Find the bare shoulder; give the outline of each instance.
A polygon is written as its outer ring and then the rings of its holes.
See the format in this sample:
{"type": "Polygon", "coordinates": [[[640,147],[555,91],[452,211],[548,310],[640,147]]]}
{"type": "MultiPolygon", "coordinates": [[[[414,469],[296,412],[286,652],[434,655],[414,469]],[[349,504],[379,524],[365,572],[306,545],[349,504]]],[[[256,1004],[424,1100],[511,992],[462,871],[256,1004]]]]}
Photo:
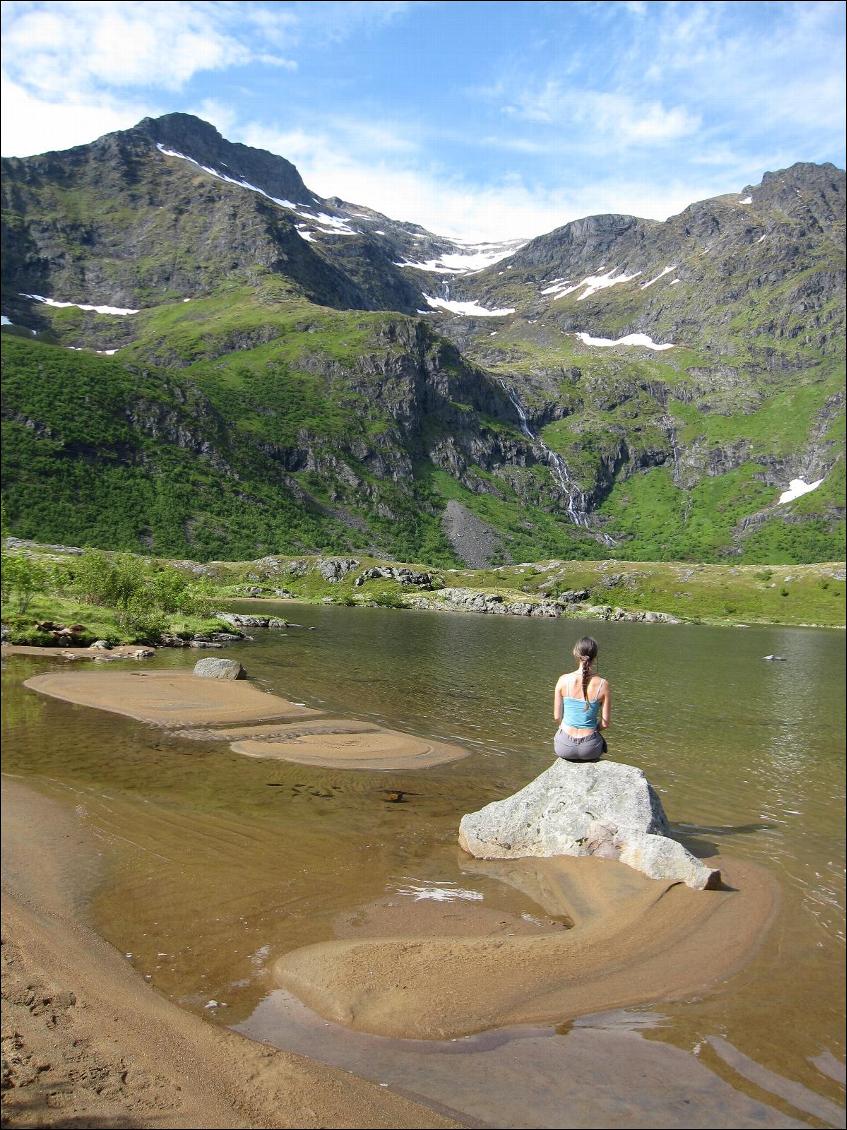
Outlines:
{"type": "Polygon", "coordinates": [[[591,689],[595,689],[597,694],[600,695],[606,693],[609,689],[609,683],[604,677],[598,676],[594,676],[594,687],[591,689]]]}

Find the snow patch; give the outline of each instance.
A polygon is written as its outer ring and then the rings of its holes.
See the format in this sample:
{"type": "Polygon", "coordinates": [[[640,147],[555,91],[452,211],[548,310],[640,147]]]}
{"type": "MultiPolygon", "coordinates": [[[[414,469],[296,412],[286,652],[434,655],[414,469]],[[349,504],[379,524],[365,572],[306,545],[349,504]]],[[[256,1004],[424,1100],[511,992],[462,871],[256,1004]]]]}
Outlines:
{"type": "Polygon", "coordinates": [[[5,326],[11,326],[15,324],[7,317],[3,314],[0,318],[0,325],[5,326]]]}
{"type": "Polygon", "coordinates": [[[114,355],[117,351],[116,347],[112,349],[100,350],[94,350],[98,354],[107,355],[109,356],[114,355]]]}
{"type": "Polygon", "coordinates": [[[434,298],[424,293],[423,297],[431,307],[444,309],[463,316],[496,317],[509,315],[515,312],[515,308],[487,309],[472,301],[466,302],[454,301],[438,298],[434,298]]]}
{"type": "Polygon", "coordinates": [[[434,273],[453,274],[470,274],[479,272],[510,256],[524,246],[527,241],[514,240],[498,243],[465,244],[460,241],[454,241],[453,245],[460,249],[423,262],[402,261],[394,264],[403,267],[409,267],[434,273]]]}
{"type": "Polygon", "coordinates": [[[673,279],[670,284],[671,286],[679,284],[682,281],[678,278],[673,279]]]}
{"type": "Polygon", "coordinates": [[[359,234],[349,227],[346,222],[323,212],[318,212],[314,209],[307,206],[299,206],[294,202],[284,199],[276,198],[242,178],[234,178],[226,175],[208,166],[204,166],[194,159],[184,154],[167,148],[158,142],[157,149],[164,155],[185,160],[193,164],[202,171],[224,182],[255,192],[281,207],[294,212],[303,218],[322,223],[329,227],[345,234],[359,234]],[[306,207],[307,213],[300,209],[306,207]]]}
{"type": "Polygon", "coordinates": [[[622,345],[646,347],[655,351],[663,351],[674,347],[674,343],[657,344],[647,335],[639,333],[630,334],[618,339],[596,338],[585,332],[578,332],[574,335],[587,345],[606,347],[612,347],[622,345]]]}
{"type": "Polygon", "coordinates": [[[577,301],[582,301],[599,291],[618,284],[630,281],[642,273],[638,271],[630,275],[623,273],[616,275],[617,268],[613,268],[604,274],[588,276],[578,283],[570,285],[567,280],[553,280],[550,286],[542,290],[541,294],[554,294],[557,299],[585,287],[584,292],[578,297],[577,301]]]}
{"type": "Polygon", "coordinates": [[[739,205],[747,205],[752,204],[752,197],[748,196],[738,201],[739,205]]]}
{"type": "Polygon", "coordinates": [[[618,284],[627,282],[640,275],[640,270],[630,275],[622,274],[615,276],[616,268],[613,268],[604,275],[590,276],[582,281],[578,286],[586,286],[585,292],[579,296],[578,301],[582,301],[598,291],[618,284]]]}
{"type": "Polygon", "coordinates": [[[765,241],[767,235],[763,234],[759,239],[757,239],[756,243],[759,244],[765,241]]]}
{"type": "Polygon", "coordinates": [[[803,479],[798,478],[790,481],[788,489],[781,494],[778,500],[778,505],[784,504],[792,501],[818,488],[824,480],[822,478],[810,484],[805,482],[803,479]]]}
{"type": "Polygon", "coordinates": [[[576,288],[576,286],[571,284],[569,280],[561,279],[554,279],[549,286],[541,290],[541,295],[553,294],[558,297],[576,288]]]}
{"type": "Polygon", "coordinates": [[[308,242],[315,242],[314,236],[312,234],[308,229],[298,227],[296,230],[299,236],[303,239],[308,242]]]}
{"type": "Polygon", "coordinates": [[[60,301],[34,294],[28,294],[21,292],[21,296],[57,308],[77,308],[84,311],[92,311],[97,313],[124,316],[139,313],[137,309],[120,308],[109,306],[102,306],[60,301]]]}
{"type": "Polygon", "coordinates": [[[675,270],[676,265],[665,266],[653,279],[648,282],[641,285],[640,289],[646,289],[653,285],[656,282],[667,274],[675,270]]]}

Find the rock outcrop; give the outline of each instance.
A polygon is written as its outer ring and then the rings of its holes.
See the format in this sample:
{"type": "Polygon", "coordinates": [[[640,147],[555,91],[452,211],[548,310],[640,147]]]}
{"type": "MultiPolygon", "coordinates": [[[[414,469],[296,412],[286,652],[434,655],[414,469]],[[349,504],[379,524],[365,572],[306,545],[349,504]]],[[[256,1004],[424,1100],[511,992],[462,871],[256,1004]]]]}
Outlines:
{"type": "Polygon", "coordinates": [[[660,799],[639,768],[609,761],[579,764],[559,760],[518,793],[461,818],[458,843],[466,852],[480,859],[567,855],[617,859],[652,878],[679,881],[695,889],[715,888],[720,882],[720,872],[705,865],[669,836],[669,826],[660,799]]]}

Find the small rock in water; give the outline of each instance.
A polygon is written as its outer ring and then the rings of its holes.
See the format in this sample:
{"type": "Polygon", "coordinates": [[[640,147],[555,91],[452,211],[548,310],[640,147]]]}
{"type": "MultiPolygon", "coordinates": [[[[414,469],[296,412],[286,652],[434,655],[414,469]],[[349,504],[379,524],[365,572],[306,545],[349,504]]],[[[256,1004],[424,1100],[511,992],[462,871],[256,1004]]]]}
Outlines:
{"type": "Polygon", "coordinates": [[[764,660],[769,661],[785,661],[785,658],[779,655],[774,654],[770,654],[763,657],[764,660]]]}
{"type": "Polygon", "coordinates": [[[106,640],[100,639],[95,641],[89,645],[91,649],[106,650],[111,650],[112,645],[106,640]]]}
{"type": "Polygon", "coordinates": [[[214,679],[233,680],[246,678],[246,673],[240,663],[234,660],[219,658],[206,658],[198,661],[195,665],[193,672],[195,676],[214,679]]]}

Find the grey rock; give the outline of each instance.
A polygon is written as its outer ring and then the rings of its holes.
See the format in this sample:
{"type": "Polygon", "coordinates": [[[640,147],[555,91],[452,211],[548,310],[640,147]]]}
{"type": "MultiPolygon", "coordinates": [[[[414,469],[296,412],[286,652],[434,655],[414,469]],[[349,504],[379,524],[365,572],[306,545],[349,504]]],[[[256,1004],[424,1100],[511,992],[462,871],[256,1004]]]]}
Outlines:
{"type": "Polygon", "coordinates": [[[136,648],[133,652],[128,653],[128,657],[137,660],[152,658],[155,654],[155,649],[151,647],[142,647],[144,646],[136,648]]]}
{"type": "Polygon", "coordinates": [[[189,641],[188,646],[195,649],[223,649],[223,643],[196,638],[189,641]]]}
{"type": "Polygon", "coordinates": [[[214,612],[216,618],[235,627],[245,626],[256,627],[267,627],[269,622],[269,618],[262,616],[221,612],[214,612]]]}
{"type": "Polygon", "coordinates": [[[199,660],[195,665],[193,674],[198,677],[228,680],[233,680],[246,678],[246,674],[241,664],[234,660],[210,657],[199,660]]]}
{"type": "Polygon", "coordinates": [[[567,590],[559,594],[556,598],[557,602],[563,604],[575,603],[587,600],[589,596],[589,590],[584,589],[578,590],[567,590]]]}
{"type": "Polygon", "coordinates": [[[360,562],[355,559],[330,558],[321,560],[317,563],[317,571],[321,577],[331,583],[337,583],[348,573],[359,566],[360,562]]]}
{"type": "Polygon", "coordinates": [[[90,649],[105,650],[111,650],[112,646],[108,641],[99,638],[89,645],[90,649]]]}
{"type": "Polygon", "coordinates": [[[405,567],[377,566],[365,570],[354,580],[354,587],[361,587],[367,580],[380,579],[387,579],[394,580],[404,585],[412,585],[427,589],[432,587],[433,581],[433,574],[425,572],[415,572],[405,567]]]}
{"type": "Polygon", "coordinates": [[[609,761],[578,764],[559,760],[518,793],[461,818],[458,841],[463,849],[477,858],[545,857],[558,855],[589,856],[618,859],[653,878],[680,881],[696,889],[714,888],[720,881],[720,874],[698,860],[679,843],[669,837],[669,827],[660,799],[639,768],[609,761]]]}

